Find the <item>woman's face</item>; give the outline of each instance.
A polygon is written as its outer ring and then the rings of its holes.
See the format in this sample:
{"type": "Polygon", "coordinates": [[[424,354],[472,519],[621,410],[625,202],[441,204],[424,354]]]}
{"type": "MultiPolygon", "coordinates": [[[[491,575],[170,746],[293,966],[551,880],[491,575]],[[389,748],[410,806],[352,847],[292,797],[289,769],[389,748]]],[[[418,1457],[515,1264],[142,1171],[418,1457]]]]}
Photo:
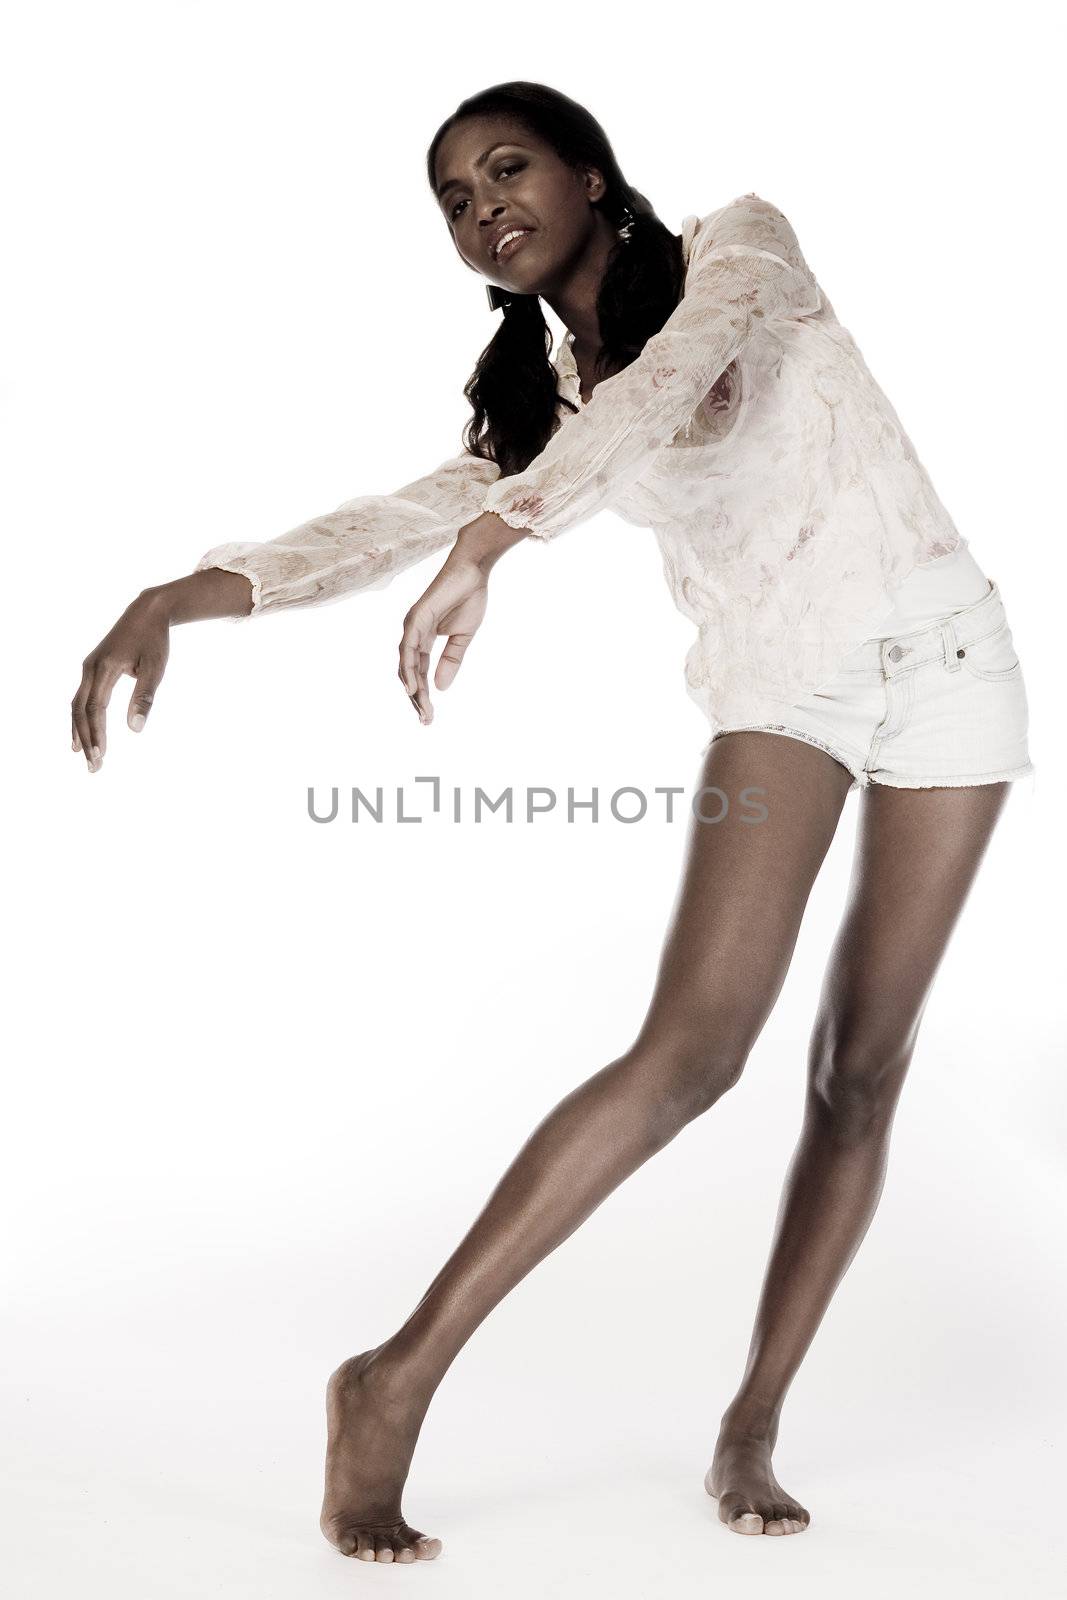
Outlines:
{"type": "Polygon", "coordinates": [[[601,198],[606,187],[601,174],[594,169],[575,170],[563,162],[551,147],[511,119],[476,117],[458,123],[443,137],[436,154],[435,177],[439,204],[460,256],[475,270],[495,284],[521,294],[545,294],[561,281],[594,235],[599,214],[590,203],[601,198]],[[511,228],[523,230],[522,237],[504,246],[502,255],[495,254],[499,242],[511,228]]]}

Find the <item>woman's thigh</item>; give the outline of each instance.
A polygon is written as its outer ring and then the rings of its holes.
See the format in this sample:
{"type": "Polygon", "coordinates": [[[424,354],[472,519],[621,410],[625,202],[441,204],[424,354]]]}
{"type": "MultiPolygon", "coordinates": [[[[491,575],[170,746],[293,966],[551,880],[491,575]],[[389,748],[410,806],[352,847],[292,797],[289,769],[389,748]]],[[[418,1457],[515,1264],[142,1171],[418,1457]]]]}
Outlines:
{"type": "Polygon", "coordinates": [[[677,1055],[704,1071],[712,1087],[717,1075],[733,1081],[769,1014],[786,976],[810,891],[832,840],[853,779],[837,760],[805,741],[759,731],[737,731],[714,740],[705,753],[690,820],[681,882],[668,926],[653,994],[636,1046],[658,1047],[667,1041],[677,1055]]]}
{"type": "Polygon", "coordinates": [[[853,869],[845,912],[829,958],[812,1044],[810,1075],[816,1083],[830,1070],[878,1078],[905,1070],[933,981],[1008,796],[1010,781],[985,784],[908,789],[871,786],[861,796],[853,869]]]}

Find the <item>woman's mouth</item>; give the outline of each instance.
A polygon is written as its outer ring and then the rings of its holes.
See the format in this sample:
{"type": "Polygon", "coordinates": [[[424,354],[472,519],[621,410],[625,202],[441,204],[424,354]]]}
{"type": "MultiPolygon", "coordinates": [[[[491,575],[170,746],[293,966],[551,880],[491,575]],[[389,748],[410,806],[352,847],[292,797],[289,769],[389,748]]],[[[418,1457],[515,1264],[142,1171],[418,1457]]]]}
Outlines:
{"type": "Polygon", "coordinates": [[[494,260],[498,262],[508,258],[523,244],[531,231],[523,229],[515,231],[506,235],[504,241],[494,254],[494,260]]]}

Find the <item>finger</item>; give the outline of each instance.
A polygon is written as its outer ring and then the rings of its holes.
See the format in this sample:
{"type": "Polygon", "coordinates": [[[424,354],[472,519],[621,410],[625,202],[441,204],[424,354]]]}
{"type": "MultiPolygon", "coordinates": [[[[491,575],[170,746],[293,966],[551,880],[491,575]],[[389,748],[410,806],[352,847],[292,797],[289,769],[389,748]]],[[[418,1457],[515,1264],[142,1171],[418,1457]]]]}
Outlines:
{"type": "Polygon", "coordinates": [[[142,660],[138,662],[137,674],[133,693],[130,700],[127,713],[127,723],[131,731],[138,732],[143,730],[148,715],[153,705],[156,691],[163,675],[165,664],[162,659],[156,658],[151,660],[142,660]]]}
{"type": "Polygon", "coordinates": [[[438,661],[434,677],[435,686],[441,690],[447,689],[457,674],[473,635],[469,634],[451,634],[438,661]]]}
{"type": "Polygon", "coordinates": [[[92,744],[86,707],[94,676],[94,666],[89,660],[83,666],[83,673],[80,685],[72,703],[72,717],[74,725],[74,735],[77,749],[83,751],[90,771],[94,771],[97,767],[92,754],[92,744]]]}
{"type": "Polygon", "coordinates": [[[418,679],[418,701],[420,708],[420,715],[424,716],[425,721],[432,721],[433,711],[429,693],[429,674],[430,652],[428,648],[419,652],[417,675],[418,679]]]}
{"type": "Polygon", "coordinates": [[[406,620],[399,648],[399,675],[408,694],[413,696],[418,688],[416,671],[418,655],[421,641],[418,623],[411,616],[406,620]]]}
{"type": "Polygon", "coordinates": [[[422,692],[418,668],[419,652],[414,643],[401,643],[401,665],[398,673],[410,699],[421,720],[424,720],[425,697],[422,692]]]}
{"type": "Polygon", "coordinates": [[[109,657],[97,663],[87,700],[86,707],[91,745],[98,760],[102,761],[106,753],[106,715],[114,685],[122,674],[122,668],[109,657]]]}
{"type": "Polygon", "coordinates": [[[432,720],[432,712],[426,682],[425,662],[429,661],[425,638],[425,627],[416,615],[411,615],[406,621],[400,647],[400,676],[406,690],[422,721],[432,720]]]}

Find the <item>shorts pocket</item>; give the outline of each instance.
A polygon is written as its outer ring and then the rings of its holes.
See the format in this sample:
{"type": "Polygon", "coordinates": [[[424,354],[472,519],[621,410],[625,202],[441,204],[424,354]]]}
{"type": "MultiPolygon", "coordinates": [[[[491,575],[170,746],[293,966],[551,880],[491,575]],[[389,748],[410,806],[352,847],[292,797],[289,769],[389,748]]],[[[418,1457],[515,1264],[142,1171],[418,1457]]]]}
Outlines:
{"type": "Polygon", "coordinates": [[[1020,662],[1015,649],[1009,624],[1005,620],[999,628],[977,641],[962,647],[962,654],[958,653],[960,665],[974,677],[985,680],[1004,680],[1020,672],[1020,662]]]}

